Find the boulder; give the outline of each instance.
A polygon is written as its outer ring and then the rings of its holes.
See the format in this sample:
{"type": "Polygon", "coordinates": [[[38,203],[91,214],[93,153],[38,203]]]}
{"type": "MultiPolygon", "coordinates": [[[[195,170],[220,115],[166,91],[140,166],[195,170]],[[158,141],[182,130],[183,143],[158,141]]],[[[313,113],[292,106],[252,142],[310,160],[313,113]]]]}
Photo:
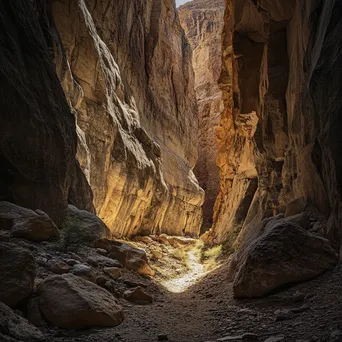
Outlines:
{"type": "Polygon", "coordinates": [[[52,272],[56,274],[61,274],[68,273],[70,270],[70,268],[68,264],[63,261],[56,259],[52,259],[47,262],[47,266],[51,272],[52,272]]]}
{"type": "Polygon", "coordinates": [[[116,279],[120,277],[121,277],[122,273],[121,275],[121,269],[117,267],[108,267],[104,268],[104,273],[111,277],[111,278],[116,279]]]}
{"type": "Polygon", "coordinates": [[[22,238],[33,241],[38,242],[61,237],[57,227],[49,217],[47,214],[40,210],[35,211],[18,206],[12,203],[2,201],[4,202],[0,202],[0,229],[11,230],[11,234],[13,237],[22,238]]]}
{"type": "Polygon", "coordinates": [[[117,241],[110,241],[106,239],[102,239],[97,242],[97,247],[106,249],[108,252],[108,257],[118,260],[123,266],[141,275],[148,275],[153,276],[155,273],[149,265],[147,257],[145,251],[141,249],[135,248],[127,244],[121,243],[117,241]]]}
{"type": "Polygon", "coordinates": [[[31,294],[33,287],[36,274],[36,265],[34,257],[29,251],[11,243],[0,242],[0,300],[10,307],[14,306],[31,294]]]}
{"type": "Polygon", "coordinates": [[[61,275],[51,276],[45,279],[39,286],[37,290],[39,300],[40,308],[45,318],[52,324],[62,328],[69,329],[87,328],[99,326],[106,327],[113,327],[123,322],[123,311],[113,296],[107,291],[89,281],[83,279],[72,274],[61,275]]]}
{"type": "Polygon", "coordinates": [[[13,237],[22,238],[36,242],[45,241],[52,239],[60,239],[60,233],[57,227],[45,213],[41,212],[41,214],[34,217],[19,219],[15,220],[15,223],[12,229],[11,234],[13,237]]]}
{"type": "Polygon", "coordinates": [[[140,304],[144,305],[149,304],[153,302],[153,297],[144,291],[143,291],[141,287],[137,287],[133,289],[130,289],[124,292],[124,298],[129,301],[138,304],[140,304]]]}
{"type": "Polygon", "coordinates": [[[6,341],[4,336],[8,337],[8,341],[15,341],[19,342],[24,341],[30,342],[41,341],[46,341],[41,331],[35,327],[30,324],[27,320],[20,316],[16,314],[7,306],[0,301],[0,341],[6,341]]]}
{"type": "Polygon", "coordinates": [[[96,276],[94,272],[91,267],[83,264],[76,264],[73,266],[72,273],[75,275],[89,281],[96,283],[96,276]]]}
{"type": "Polygon", "coordinates": [[[110,231],[100,218],[93,214],[84,210],[81,210],[71,205],[70,204],[65,212],[66,218],[63,225],[63,232],[64,240],[68,239],[68,243],[73,244],[91,244],[95,241],[106,238],[110,238],[111,234],[110,231]]]}
{"type": "Polygon", "coordinates": [[[235,297],[260,297],[271,292],[285,284],[295,283],[308,280],[318,276],[324,272],[333,269],[338,261],[336,253],[331,246],[329,241],[323,238],[314,235],[306,231],[296,224],[284,219],[269,221],[260,237],[253,241],[238,254],[237,271],[234,281],[233,288],[235,297]]]}

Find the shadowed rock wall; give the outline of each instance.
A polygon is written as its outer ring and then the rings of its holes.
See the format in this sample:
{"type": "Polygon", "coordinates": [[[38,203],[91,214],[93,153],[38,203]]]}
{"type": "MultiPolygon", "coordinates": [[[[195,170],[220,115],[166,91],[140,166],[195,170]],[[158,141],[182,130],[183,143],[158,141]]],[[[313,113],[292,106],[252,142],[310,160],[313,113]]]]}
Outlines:
{"type": "Polygon", "coordinates": [[[92,210],[91,193],[88,184],[82,184],[83,176],[75,160],[76,146],[76,131],[75,120],[67,104],[63,91],[56,74],[51,52],[54,30],[46,3],[31,1],[5,1],[0,3],[0,109],[0,198],[33,209],[43,209],[56,223],[60,223],[69,199],[82,207],[92,210]],[[69,194],[70,186],[77,191],[78,195],[69,194]],[[83,199],[83,203],[77,203],[77,196],[83,199]]]}
{"type": "Polygon", "coordinates": [[[209,235],[214,242],[228,241],[237,247],[248,231],[264,218],[283,212],[289,215],[303,211],[306,204],[314,205],[327,219],[327,224],[320,227],[322,233],[335,243],[340,244],[340,185],[341,181],[339,152],[341,147],[340,127],[341,103],[339,95],[342,89],[340,48],[342,27],[341,13],[342,7],[338,1],[325,2],[320,0],[266,1],[237,0],[227,2],[223,40],[223,65],[220,82],[224,97],[225,107],[219,131],[219,163],[221,179],[220,193],[215,206],[214,226],[209,235]]]}
{"type": "Polygon", "coordinates": [[[202,233],[209,229],[213,222],[213,209],[219,190],[220,183],[219,178],[219,170],[216,164],[217,154],[218,149],[216,135],[215,131],[220,122],[220,115],[223,109],[222,94],[217,82],[219,78],[221,70],[221,49],[222,47],[221,38],[224,21],[223,20],[225,5],[224,0],[209,1],[207,0],[196,0],[187,3],[179,8],[178,11],[182,25],[193,50],[193,65],[195,73],[195,87],[198,104],[199,129],[198,134],[199,147],[198,145],[199,158],[194,171],[199,181],[200,185],[205,191],[205,200],[203,206],[203,218],[202,233]]]}

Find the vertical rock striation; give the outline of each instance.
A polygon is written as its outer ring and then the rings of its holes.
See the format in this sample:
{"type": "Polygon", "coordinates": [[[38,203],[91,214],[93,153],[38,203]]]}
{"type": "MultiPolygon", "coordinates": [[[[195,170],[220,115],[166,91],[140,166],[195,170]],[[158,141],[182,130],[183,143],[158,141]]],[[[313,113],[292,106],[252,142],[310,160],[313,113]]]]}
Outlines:
{"type": "Polygon", "coordinates": [[[193,70],[191,64],[191,51],[180,25],[173,0],[160,1],[154,0],[143,1],[121,0],[113,2],[89,0],[72,1],[68,0],[54,0],[53,5],[53,14],[60,40],[55,46],[57,70],[69,103],[77,119],[78,148],[77,157],[94,193],[94,202],[97,213],[117,236],[165,232],[171,234],[198,234],[202,218],[201,207],[204,195],[192,171],[197,159],[197,125],[193,70]]]}
{"type": "Polygon", "coordinates": [[[342,58],[339,52],[342,36],[341,4],[336,1],[307,0],[275,1],[227,0],[223,38],[223,63],[220,82],[224,95],[225,108],[219,131],[219,163],[221,179],[220,193],[215,208],[215,223],[210,235],[211,239],[218,242],[228,241],[238,246],[248,231],[264,218],[286,211],[294,213],[302,211],[305,203],[315,206],[327,219],[327,226],[323,225],[321,232],[336,243],[340,244],[340,203],[341,163],[338,155],[341,148],[341,113],[342,103],[339,95],[342,89],[341,72],[342,58]]]}
{"type": "MultiPolygon", "coordinates": [[[[42,209],[57,223],[62,222],[62,211],[66,208],[69,198],[69,191],[71,187],[78,188],[77,181],[82,183],[82,174],[77,179],[76,174],[80,171],[75,161],[76,143],[76,135],[75,120],[68,106],[63,91],[56,74],[51,54],[51,45],[54,29],[45,3],[33,1],[11,1],[3,0],[0,5],[0,106],[1,110],[0,121],[0,199],[9,201],[33,209],[42,209]]],[[[91,191],[85,183],[82,190],[77,188],[78,196],[85,198],[91,198],[91,191]]],[[[91,202],[87,208],[91,210],[91,202]]]]}
{"type": "Polygon", "coordinates": [[[225,5],[224,0],[217,0],[213,1],[203,0],[194,0],[180,7],[178,11],[182,26],[190,43],[193,50],[193,64],[195,75],[195,88],[198,105],[199,131],[198,130],[199,150],[199,158],[194,171],[199,181],[200,185],[205,191],[205,201],[203,207],[203,218],[202,233],[211,227],[213,220],[213,209],[219,190],[220,183],[219,178],[219,170],[216,164],[217,154],[218,149],[215,130],[220,122],[220,115],[223,109],[222,93],[218,86],[218,81],[221,70],[221,57],[222,47],[221,38],[224,21],[223,20],[225,5]]]}

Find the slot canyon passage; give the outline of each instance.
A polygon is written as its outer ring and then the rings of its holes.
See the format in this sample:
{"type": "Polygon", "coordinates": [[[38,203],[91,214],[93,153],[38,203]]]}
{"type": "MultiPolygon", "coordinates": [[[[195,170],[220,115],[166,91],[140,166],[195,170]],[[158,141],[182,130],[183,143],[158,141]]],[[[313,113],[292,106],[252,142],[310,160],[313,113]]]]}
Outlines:
{"type": "Polygon", "coordinates": [[[192,0],[177,8],[174,0],[0,0],[0,341],[103,342],[119,341],[128,342],[170,341],[177,342],[252,341],[269,342],[342,341],[342,298],[341,233],[342,201],[342,3],[337,0],[192,0]]]}

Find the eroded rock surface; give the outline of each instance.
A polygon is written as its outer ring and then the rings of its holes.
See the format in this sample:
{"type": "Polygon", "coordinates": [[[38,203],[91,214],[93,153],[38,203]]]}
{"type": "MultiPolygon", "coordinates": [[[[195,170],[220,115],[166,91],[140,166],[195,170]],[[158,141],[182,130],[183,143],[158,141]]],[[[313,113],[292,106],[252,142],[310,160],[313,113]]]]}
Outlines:
{"type": "Polygon", "coordinates": [[[164,232],[179,234],[198,234],[202,218],[201,207],[204,195],[192,171],[197,159],[197,125],[193,70],[191,64],[191,51],[180,25],[176,11],[174,1],[118,1],[109,4],[92,0],[83,1],[53,1],[53,15],[61,40],[57,51],[57,71],[71,107],[77,118],[78,148],[77,157],[94,193],[94,203],[98,214],[116,236],[131,236],[139,233],[164,232]]]}
{"type": "Polygon", "coordinates": [[[321,274],[326,271],[334,268],[338,261],[337,255],[328,240],[314,235],[306,231],[295,223],[281,219],[271,219],[262,229],[261,236],[255,240],[240,253],[238,255],[238,269],[234,281],[233,288],[235,297],[260,297],[273,291],[283,285],[295,283],[311,279],[321,274]]]}
{"type": "Polygon", "coordinates": [[[1,341],[7,342],[24,341],[31,342],[46,341],[46,339],[40,330],[30,324],[27,320],[20,316],[16,314],[7,306],[0,301],[0,337],[1,341]]]}
{"type": "Polygon", "coordinates": [[[119,325],[123,320],[123,312],[116,300],[110,293],[89,281],[71,274],[57,276],[51,276],[44,280],[39,286],[37,291],[39,298],[39,306],[45,318],[51,323],[57,326],[68,329],[83,328],[98,326],[103,326],[107,327],[119,325]]]}
{"type": "Polygon", "coordinates": [[[199,158],[194,171],[199,181],[200,186],[205,190],[205,201],[203,207],[203,220],[202,233],[211,227],[213,220],[213,209],[219,190],[219,170],[216,163],[218,153],[218,149],[215,131],[220,122],[220,116],[223,109],[223,102],[221,90],[219,89],[218,82],[220,75],[222,62],[221,61],[222,47],[221,38],[224,21],[223,20],[225,5],[224,0],[217,0],[213,1],[203,0],[194,0],[183,5],[178,10],[182,26],[193,50],[193,64],[195,75],[195,88],[198,105],[199,131],[198,130],[199,150],[199,158]]]}
{"type": "Polygon", "coordinates": [[[319,0],[301,1],[259,1],[243,0],[234,2],[227,0],[223,38],[223,65],[220,80],[225,106],[218,135],[219,142],[220,192],[215,206],[214,227],[210,234],[212,241],[220,243],[226,241],[238,248],[247,231],[253,230],[262,219],[285,211],[288,203],[299,200],[313,205],[322,213],[329,217],[328,223],[318,229],[336,244],[340,242],[340,159],[337,152],[341,147],[340,122],[341,101],[338,95],[342,86],[339,66],[342,61],[338,51],[341,41],[342,24],[338,17],[341,12],[341,4],[335,1],[327,3],[319,0]]]}
{"type": "Polygon", "coordinates": [[[1,242],[0,247],[0,301],[11,307],[16,305],[22,300],[28,297],[31,293],[33,289],[34,281],[36,274],[36,266],[34,257],[29,251],[16,245],[17,244],[1,242]]]}
{"type": "MultiPolygon", "coordinates": [[[[47,10],[47,4],[36,1],[23,1],[15,2],[6,0],[1,2],[0,7],[1,52],[0,57],[0,81],[1,95],[0,104],[1,110],[0,139],[0,200],[6,200],[33,209],[40,209],[47,213],[55,223],[59,224],[62,219],[62,212],[68,204],[69,190],[74,181],[73,177],[77,167],[75,159],[76,147],[77,142],[75,120],[69,108],[57,75],[51,54],[54,28],[47,10]]],[[[78,188],[78,195],[82,198],[82,191],[90,191],[88,186],[82,190],[78,188]]]]}

